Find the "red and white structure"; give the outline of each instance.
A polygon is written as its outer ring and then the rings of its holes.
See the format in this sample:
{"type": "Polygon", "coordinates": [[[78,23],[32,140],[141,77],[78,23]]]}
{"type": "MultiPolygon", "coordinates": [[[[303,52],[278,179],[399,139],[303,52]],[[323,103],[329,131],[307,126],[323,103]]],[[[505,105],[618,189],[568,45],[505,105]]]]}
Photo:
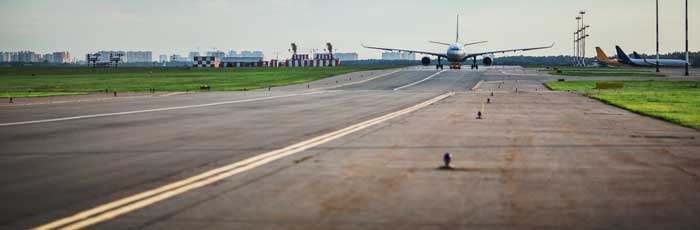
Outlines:
{"type": "Polygon", "coordinates": [[[315,62],[313,66],[326,67],[331,67],[340,66],[340,60],[336,58],[335,57],[332,53],[316,53],[315,56],[314,60],[315,62]]]}
{"type": "Polygon", "coordinates": [[[255,59],[245,58],[225,57],[222,59],[216,56],[195,56],[193,62],[194,60],[193,68],[231,68],[254,67],[267,67],[271,68],[282,67],[331,67],[340,66],[340,60],[334,57],[333,53],[318,53],[314,55],[314,59],[310,59],[311,55],[307,54],[294,54],[292,58],[281,62],[281,61],[274,59],[267,61],[263,61],[262,58],[255,59]]]}
{"type": "Polygon", "coordinates": [[[329,53],[316,53],[314,59],[317,60],[331,60],[335,59],[333,54],[329,53]]]}
{"type": "Polygon", "coordinates": [[[290,60],[287,60],[283,63],[279,66],[294,67],[327,67],[340,66],[340,60],[335,58],[332,54],[328,53],[320,53],[315,55],[315,59],[309,59],[309,54],[294,54],[290,60]]]}
{"type": "Polygon", "coordinates": [[[279,61],[276,59],[272,59],[269,61],[263,61],[263,67],[279,67],[279,61]]]}
{"type": "Polygon", "coordinates": [[[215,56],[195,56],[193,61],[194,61],[193,67],[196,68],[219,68],[220,66],[220,62],[219,57],[215,56]]]}

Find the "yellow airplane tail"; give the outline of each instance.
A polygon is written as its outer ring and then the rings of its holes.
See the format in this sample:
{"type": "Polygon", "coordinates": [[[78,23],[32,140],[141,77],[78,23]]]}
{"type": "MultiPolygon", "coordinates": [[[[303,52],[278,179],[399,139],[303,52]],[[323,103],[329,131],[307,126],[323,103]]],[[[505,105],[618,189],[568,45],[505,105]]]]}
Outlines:
{"type": "Polygon", "coordinates": [[[608,56],[605,53],[600,47],[596,47],[597,57],[598,60],[601,61],[605,61],[609,60],[608,56]]]}

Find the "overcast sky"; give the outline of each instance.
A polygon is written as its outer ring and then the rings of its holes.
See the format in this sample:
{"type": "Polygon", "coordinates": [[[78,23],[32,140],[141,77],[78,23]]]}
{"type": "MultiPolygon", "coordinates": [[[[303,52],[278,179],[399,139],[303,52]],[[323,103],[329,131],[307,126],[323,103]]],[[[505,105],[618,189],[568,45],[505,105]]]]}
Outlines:
{"type": "MultiPolygon", "coordinates": [[[[572,41],[576,23],[574,18],[579,9],[588,10],[584,21],[591,26],[587,52],[589,56],[594,56],[594,46],[601,46],[611,56],[617,43],[627,50],[651,53],[655,51],[654,0],[480,0],[210,0],[0,0],[0,51],[30,50],[42,53],[65,50],[82,59],[86,53],[101,50],[149,50],[154,52],[154,60],[160,54],[186,54],[190,51],[227,50],[263,50],[268,58],[274,58],[276,52],[282,57],[288,56],[289,43],[296,42],[300,50],[323,49],[326,42],[332,42],[338,52],[358,52],[361,58],[379,58],[380,52],[361,48],[361,44],[443,52],[447,48],[426,42],[432,40],[452,42],[455,36],[455,16],[461,14],[461,42],[488,40],[489,43],[468,47],[472,52],[546,45],[556,42],[554,49],[517,54],[536,55],[571,55],[572,41]]],[[[684,0],[661,0],[661,52],[684,50],[684,0]]],[[[691,23],[690,40],[691,50],[698,50],[700,25],[691,23]]],[[[691,0],[690,22],[697,21],[700,5],[691,0]]]]}

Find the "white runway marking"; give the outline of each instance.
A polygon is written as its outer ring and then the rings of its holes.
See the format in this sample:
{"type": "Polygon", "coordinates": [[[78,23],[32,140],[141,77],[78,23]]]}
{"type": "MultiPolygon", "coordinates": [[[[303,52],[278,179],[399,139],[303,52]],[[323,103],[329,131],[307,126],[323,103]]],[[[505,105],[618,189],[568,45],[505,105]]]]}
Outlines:
{"type": "MultiPolygon", "coordinates": [[[[505,75],[522,76],[553,76],[555,75],[545,74],[540,74],[522,73],[516,73],[508,71],[501,70],[500,72],[505,75]]],[[[524,70],[523,71],[524,73],[524,70]]]]}
{"type": "Polygon", "coordinates": [[[482,83],[484,83],[484,80],[481,80],[473,87],[472,88],[473,91],[479,89],[482,83]]]}
{"type": "Polygon", "coordinates": [[[177,92],[173,93],[159,95],[145,95],[137,96],[115,97],[107,97],[92,99],[69,100],[55,101],[44,102],[32,103],[21,103],[5,105],[0,105],[0,107],[7,107],[30,106],[37,105],[60,104],[70,103],[93,102],[98,102],[116,100],[121,100],[139,98],[165,97],[174,96],[184,94],[192,94],[189,92],[177,92]]]}
{"type": "Polygon", "coordinates": [[[396,91],[413,86],[419,84],[432,78],[436,76],[445,71],[445,69],[434,74],[429,76],[426,78],[416,82],[393,89],[395,91],[396,91]]]}
{"type": "Polygon", "coordinates": [[[1,122],[0,127],[7,126],[11,126],[32,124],[53,122],[73,120],[91,118],[124,115],[143,113],[154,112],[183,109],[187,109],[221,105],[241,103],[265,100],[298,96],[311,95],[316,94],[325,93],[325,91],[320,91],[318,92],[314,92],[298,94],[294,94],[277,96],[273,96],[261,98],[257,98],[240,100],[219,102],[195,105],[162,108],[142,110],[110,113],[97,114],[76,116],[59,118],[48,119],[29,121],[2,123],[1,122]]]}
{"type": "Polygon", "coordinates": [[[348,83],[335,86],[328,87],[317,89],[312,89],[315,90],[328,90],[332,89],[339,88],[352,85],[363,83],[373,80],[390,75],[399,72],[403,70],[397,70],[391,72],[382,74],[371,78],[356,82],[348,83]]]}
{"type": "Polygon", "coordinates": [[[143,192],[108,203],[34,228],[34,230],[74,230],[83,229],[92,225],[103,222],[148,206],[195,189],[215,183],[229,177],[261,166],[290,155],[295,154],[353,133],[397,117],[416,111],[455,94],[451,92],[436,97],[413,106],[372,119],[332,132],[276,150],[251,157],[244,160],[227,165],[157,188],[143,192]]]}

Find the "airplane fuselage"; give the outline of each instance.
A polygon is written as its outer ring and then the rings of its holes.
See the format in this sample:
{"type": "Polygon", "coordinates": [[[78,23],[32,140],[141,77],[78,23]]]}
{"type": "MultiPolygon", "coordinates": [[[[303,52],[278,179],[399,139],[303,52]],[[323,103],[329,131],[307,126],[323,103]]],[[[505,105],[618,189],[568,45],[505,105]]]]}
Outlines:
{"type": "Polygon", "coordinates": [[[613,66],[623,66],[623,64],[619,61],[614,59],[602,60],[599,59],[598,62],[602,63],[606,65],[613,66]]]}
{"type": "MultiPolygon", "coordinates": [[[[666,67],[684,67],[686,63],[687,62],[683,60],[663,59],[659,59],[659,66],[666,67]]],[[[643,66],[656,66],[656,59],[629,59],[632,63],[632,65],[643,66]]]]}
{"type": "Polygon", "coordinates": [[[452,63],[461,62],[465,60],[467,55],[466,51],[463,49],[464,45],[458,43],[454,43],[449,46],[449,47],[446,53],[447,60],[452,63]]]}
{"type": "MultiPolygon", "coordinates": [[[[635,66],[643,66],[648,67],[657,65],[657,60],[655,59],[637,59],[631,58],[618,46],[616,46],[616,50],[620,61],[624,64],[635,66]]],[[[684,67],[686,64],[691,65],[684,60],[672,59],[658,59],[658,65],[661,67],[684,67]]]]}

